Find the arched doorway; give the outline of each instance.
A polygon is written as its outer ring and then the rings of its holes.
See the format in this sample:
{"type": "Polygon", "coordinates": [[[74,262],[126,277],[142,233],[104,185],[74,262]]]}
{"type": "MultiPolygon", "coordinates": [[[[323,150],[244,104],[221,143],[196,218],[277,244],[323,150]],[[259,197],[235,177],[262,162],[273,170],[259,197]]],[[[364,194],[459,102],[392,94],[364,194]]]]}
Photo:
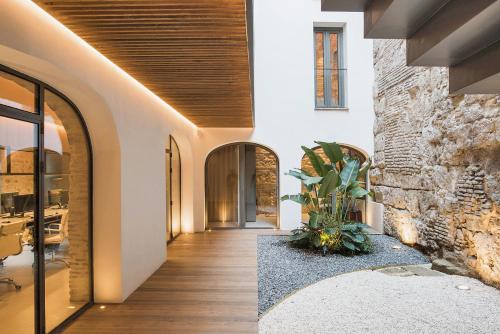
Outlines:
{"type": "Polygon", "coordinates": [[[166,159],[167,173],[167,206],[168,210],[167,219],[167,242],[172,240],[180,234],[181,230],[181,164],[180,151],[176,141],[171,135],[169,141],[169,147],[166,151],[167,155],[166,159]]]}
{"type": "MultiPolygon", "coordinates": [[[[344,154],[350,157],[358,160],[361,166],[369,159],[369,155],[363,150],[354,146],[346,144],[342,144],[338,143],[344,154]]],[[[351,210],[350,215],[351,219],[358,221],[365,221],[366,217],[366,205],[365,200],[358,200],[356,207],[351,210]]],[[[313,175],[315,174],[315,171],[306,155],[303,155],[301,161],[301,169],[313,175]]],[[[328,161],[328,159],[322,148],[319,146],[317,146],[312,148],[317,154],[323,158],[323,160],[328,161]]],[[[359,182],[362,187],[366,187],[368,181],[369,173],[368,171],[366,175],[358,179],[359,182]]],[[[307,207],[302,206],[302,221],[307,221],[309,220],[307,207]]],[[[302,184],[302,192],[306,191],[302,184]]]]}
{"type": "Polygon", "coordinates": [[[232,143],[215,149],[207,156],[205,168],[206,228],[275,228],[279,227],[278,198],[279,161],[276,154],[270,149],[258,144],[250,143],[232,143]]]}
{"type": "Polygon", "coordinates": [[[0,188],[1,200],[0,223],[0,258],[1,266],[0,283],[0,300],[8,302],[0,303],[0,320],[2,331],[20,333],[38,333],[55,332],[69,320],[82,313],[93,302],[92,269],[92,154],[88,131],[76,106],[63,95],[44,83],[0,65],[0,188]]]}

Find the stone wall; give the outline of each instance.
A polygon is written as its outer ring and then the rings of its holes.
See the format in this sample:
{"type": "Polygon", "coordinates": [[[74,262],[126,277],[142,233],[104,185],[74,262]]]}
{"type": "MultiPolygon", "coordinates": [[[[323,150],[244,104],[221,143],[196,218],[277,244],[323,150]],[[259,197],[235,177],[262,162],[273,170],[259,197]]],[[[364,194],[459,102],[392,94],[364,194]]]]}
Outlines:
{"type": "Polygon", "coordinates": [[[374,128],[375,143],[374,168],[371,173],[371,182],[376,193],[376,200],[385,206],[384,221],[386,233],[396,236],[404,242],[422,247],[433,257],[441,257],[465,266],[489,283],[499,285],[500,281],[500,95],[448,95],[448,68],[406,67],[406,41],[396,40],[379,40],[374,43],[375,86],[374,93],[374,105],[376,116],[374,128]]]}
{"type": "Polygon", "coordinates": [[[266,214],[273,217],[277,215],[277,160],[275,155],[271,152],[260,147],[256,147],[256,188],[257,210],[257,214],[266,214]]]}

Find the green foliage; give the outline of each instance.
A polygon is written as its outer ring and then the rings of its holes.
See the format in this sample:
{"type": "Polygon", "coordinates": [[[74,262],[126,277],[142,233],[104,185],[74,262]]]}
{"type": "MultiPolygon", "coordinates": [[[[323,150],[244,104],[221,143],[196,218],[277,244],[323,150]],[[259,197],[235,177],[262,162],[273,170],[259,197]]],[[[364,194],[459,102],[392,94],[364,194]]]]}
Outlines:
{"type": "Polygon", "coordinates": [[[304,185],[306,192],[300,194],[283,196],[280,200],[290,200],[308,207],[309,221],[305,223],[298,229],[293,230],[289,240],[295,245],[302,247],[322,248],[323,250],[351,254],[367,253],[372,251],[372,243],[364,229],[365,225],[359,222],[347,221],[348,214],[356,205],[356,201],[367,196],[371,196],[370,192],[361,186],[358,179],[365,176],[371,165],[370,159],[361,166],[358,160],[345,155],[338,144],[317,141],[330,161],[326,162],[311,149],[304,146],[302,148],[315,171],[316,175],[312,175],[301,169],[292,169],[286,174],[297,178],[304,185]]]}
{"type": "Polygon", "coordinates": [[[333,215],[327,213],[321,216],[317,215],[311,216],[309,222],[303,224],[301,228],[293,230],[289,240],[294,246],[303,247],[318,248],[322,247],[328,251],[336,252],[353,255],[352,254],[370,253],[373,249],[372,243],[368,235],[364,229],[367,225],[356,222],[347,222],[339,223],[333,215]]]}

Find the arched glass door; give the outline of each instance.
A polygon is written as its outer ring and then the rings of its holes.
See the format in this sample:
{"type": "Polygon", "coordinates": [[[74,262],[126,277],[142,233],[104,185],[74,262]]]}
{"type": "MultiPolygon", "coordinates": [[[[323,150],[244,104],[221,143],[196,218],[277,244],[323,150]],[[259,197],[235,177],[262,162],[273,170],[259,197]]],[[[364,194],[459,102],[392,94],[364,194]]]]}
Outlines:
{"type": "Polygon", "coordinates": [[[205,174],[206,180],[206,210],[207,228],[276,228],[278,224],[278,185],[279,165],[277,156],[269,149],[259,145],[250,143],[236,143],[220,147],[211,152],[207,158],[205,174]]]}
{"type": "Polygon", "coordinates": [[[169,210],[168,209],[167,226],[167,242],[178,236],[181,232],[181,161],[179,148],[173,137],[170,137],[169,144],[170,148],[167,151],[167,157],[166,161],[167,171],[167,203],[169,210]]]}
{"type": "Polygon", "coordinates": [[[4,67],[0,66],[0,192],[1,196],[0,233],[0,332],[5,333],[44,333],[59,330],[64,323],[81,313],[92,303],[91,224],[91,150],[86,128],[75,106],[63,96],[45,84],[4,67]]]}

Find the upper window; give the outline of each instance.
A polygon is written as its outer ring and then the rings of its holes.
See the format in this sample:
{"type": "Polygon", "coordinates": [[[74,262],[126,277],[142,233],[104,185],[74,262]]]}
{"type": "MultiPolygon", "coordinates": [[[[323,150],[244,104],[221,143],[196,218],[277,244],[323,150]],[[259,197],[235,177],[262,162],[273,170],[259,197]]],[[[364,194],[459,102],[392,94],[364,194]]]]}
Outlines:
{"type": "Polygon", "coordinates": [[[343,67],[342,30],[338,28],[315,28],[314,32],[315,50],[315,104],[316,108],[341,108],[345,107],[344,87],[345,71],[343,67]]]}
{"type": "Polygon", "coordinates": [[[11,74],[1,71],[0,72],[0,104],[33,113],[35,113],[35,85],[32,83],[11,74]]]}

